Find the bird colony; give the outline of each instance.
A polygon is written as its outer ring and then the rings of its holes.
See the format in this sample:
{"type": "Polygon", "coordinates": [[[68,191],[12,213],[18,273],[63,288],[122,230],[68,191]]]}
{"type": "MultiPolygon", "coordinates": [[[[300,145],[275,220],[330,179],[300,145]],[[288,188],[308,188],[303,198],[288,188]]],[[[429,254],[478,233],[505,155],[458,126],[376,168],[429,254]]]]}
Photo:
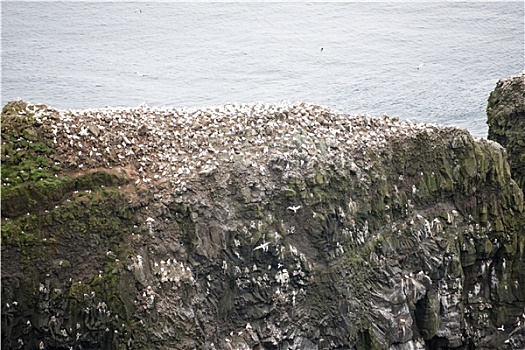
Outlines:
{"type": "Polygon", "coordinates": [[[236,162],[243,162],[262,175],[266,173],[271,162],[283,162],[287,169],[311,169],[318,164],[328,164],[344,168],[355,155],[379,151],[388,146],[388,141],[393,137],[413,135],[415,129],[432,131],[436,126],[399,121],[395,118],[362,116],[351,116],[316,104],[283,102],[276,104],[230,104],[214,107],[195,108],[151,107],[143,104],[135,108],[116,107],[112,108],[77,110],[59,110],[40,105],[27,104],[26,113],[33,114],[37,122],[49,128],[55,147],[63,157],[63,166],[70,169],[108,168],[130,166],[137,176],[136,184],[154,184],[160,181],[172,183],[178,187],[186,180],[220,171],[227,171],[228,167],[236,162]]]}

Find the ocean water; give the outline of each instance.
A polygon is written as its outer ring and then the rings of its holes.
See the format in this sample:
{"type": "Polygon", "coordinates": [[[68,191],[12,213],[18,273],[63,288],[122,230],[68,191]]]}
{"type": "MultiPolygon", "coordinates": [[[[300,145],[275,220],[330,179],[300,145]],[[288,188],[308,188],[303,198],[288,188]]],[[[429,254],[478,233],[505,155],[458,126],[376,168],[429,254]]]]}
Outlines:
{"type": "Polygon", "coordinates": [[[474,135],[484,137],[487,131],[485,110],[487,98],[498,80],[521,72],[524,68],[524,2],[316,3],[203,3],[85,2],[1,2],[2,22],[2,103],[19,98],[60,108],[83,108],[113,106],[136,106],[143,102],[153,106],[205,106],[236,102],[241,103],[291,101],[304,101],[326,105],[347,113],[386,114],[417,121],[461,126],[474,135]]]}

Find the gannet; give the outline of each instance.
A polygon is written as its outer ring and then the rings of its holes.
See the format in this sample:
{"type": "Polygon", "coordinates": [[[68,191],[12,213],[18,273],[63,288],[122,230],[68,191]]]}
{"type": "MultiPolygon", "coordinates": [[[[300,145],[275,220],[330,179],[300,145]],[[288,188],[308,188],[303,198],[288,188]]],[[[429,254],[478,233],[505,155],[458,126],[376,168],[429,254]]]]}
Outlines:
{"type": "Polygon", "coordinates": [[[261,249],[265,252],[268,251],[268,246],[270,243],[271,242],[268,242],[264,243],[256,247],[251,251],[254,251],[260,249],[261,249]]]}
{"type": "Polygon", "coordinates": [[[296,213],[298,209],[302,208],[301,207],[300,205],[298,206],[293,206],[286,208],[293,211],[295,212],[293,213],[296,213]]]}

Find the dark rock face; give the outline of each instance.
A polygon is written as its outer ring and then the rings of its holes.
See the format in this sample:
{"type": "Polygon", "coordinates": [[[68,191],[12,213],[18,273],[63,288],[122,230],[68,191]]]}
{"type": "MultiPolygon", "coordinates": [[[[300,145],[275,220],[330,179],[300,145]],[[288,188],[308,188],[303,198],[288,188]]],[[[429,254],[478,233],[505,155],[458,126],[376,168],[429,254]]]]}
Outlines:
{"type": "MultiPolygon", "coordinates": [[[[345,152],[341,142],[327,140],[318,147],[317,161],[297,155],[301,148],[256,163],[247,154],[229,157],[229,161],[186,178],[175,191],[163,178],[156,182],[141,181],[132,164],[106,166],[89,169],[79,169],[78,149],[64,155],[55,151],[64,145],[54,143],[60,136],[45,125],[59,112],[51,111],[48,117],[20,102],[5,106],[2,120],[2,349],[481,349],[520,349],[525,343],[525,259],[523,193],[512,178],[505,150],[494,141],[474,140],[468,132],[454,128],[419,125],[367,117],[352,119],[352,132],[361,134],[362,140],[352,153],[345,152]],[[381,140],[386,147],[374,147],[381,140]]],[[[129,146],[133,140],[116,129],[96,127],[84,135],[87,139],[114,134],[129,146]]],[[[323,112],[323,123],[335,129],[341,120],[323,112]]],[[[141,137],[152,137],[155,131],[150,127],[141,137]]]]}
{"type": "Polygon", "coordinates": [[[489,127],[488,138],[497,142],[507,149],[510,164],[513,177],[521,188],[525,188],[525,138],[524,134],[525,126],[525,73],[505,79],[499,81],[489,97],[487,109],[488,123],[489,127]]]}

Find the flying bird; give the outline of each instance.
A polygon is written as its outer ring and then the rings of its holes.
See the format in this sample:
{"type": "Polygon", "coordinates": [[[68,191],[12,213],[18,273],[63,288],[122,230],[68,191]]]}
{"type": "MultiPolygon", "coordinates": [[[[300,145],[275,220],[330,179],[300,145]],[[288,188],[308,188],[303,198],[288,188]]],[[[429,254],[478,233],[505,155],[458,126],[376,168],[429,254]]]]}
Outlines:
{"type": "Polygon", "coordinates": [[[300,205],[298,206],[293,206],[286,208],[289,210],[295,211],[293,212],[296,213],[298,209],[299,210],[301,207],[300,205]]]}
{"type": "Polygon", "coordinates": [[[269,251],[268,250],[268,246],[270,243],[271,242],[267,242],[265,243],[264,243],[256,247],[251,251],[254,251],[260,249],[261,249],[265,252],[269,251]]]}

